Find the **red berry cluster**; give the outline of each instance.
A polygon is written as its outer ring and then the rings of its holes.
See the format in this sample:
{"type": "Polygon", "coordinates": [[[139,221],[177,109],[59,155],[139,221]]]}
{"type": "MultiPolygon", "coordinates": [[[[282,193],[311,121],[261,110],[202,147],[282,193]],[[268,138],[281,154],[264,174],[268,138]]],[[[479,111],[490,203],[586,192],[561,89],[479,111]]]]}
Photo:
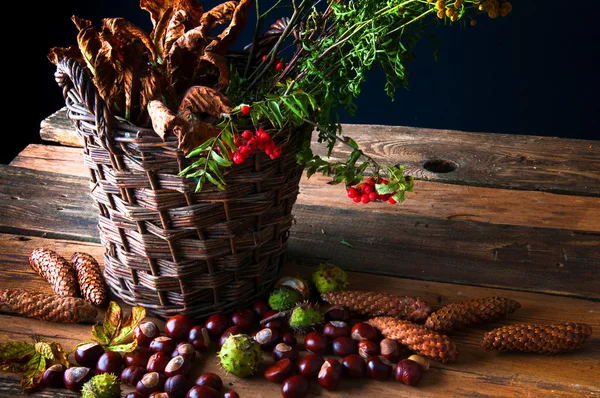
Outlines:
{"type": "MultiPolygon", "coordinates": [[[[280,71],[284,69],[287,65],[286,63],[282,61],[278,61],[275,66],[276,71],[280,71]]],[[[263,55],[262,60],[263,62],[267,60],[268,59],[268,55],[263,55]]]]}
{"type": "Polygon", "coordinates": [[[361,203],[366,204],[375,201],[387,201],[391,204],[396,204],[397,202],[391,197],[395,194],[378,194],[375,187],[375,184],[382,184],[387,185],[389,180],[383,179],[376,179],[372,177],[365,182],[349,188],[347,191],[348,197],[356,203],[361,203]]]}
{"type": "Polygon", "coordinates": [[[267,155],[272,159],[276,159],[282,154],[282,150],[280,146],[276,145],[267,132],[260,127],[254,134],[249,130],[246,130],[240,134],[240,136],[235,139],[235,144],[237,149],[233,155],[233,161],[236,165],[242,163],[258,149],[262,150],[267,155]]]}

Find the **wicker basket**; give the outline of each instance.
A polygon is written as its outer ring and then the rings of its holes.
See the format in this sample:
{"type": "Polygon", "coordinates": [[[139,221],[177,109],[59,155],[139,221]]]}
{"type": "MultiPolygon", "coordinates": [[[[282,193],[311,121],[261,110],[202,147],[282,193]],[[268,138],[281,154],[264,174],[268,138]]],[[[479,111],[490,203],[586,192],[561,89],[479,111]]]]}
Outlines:
{"type": "Polygon", "coordinates": [[[68,113],[84,146],[83,159],[90,171],[91,193],[99,212],[98,224],[101,241],[105,248],[105,277],[113,293],[131,305],[142,305],[155,315],[165,318],[182,312],[194,318],[202,318],[217,312],[230,312],[261,297],[272,287],[283,264],[292,220],[291,210],[298,193],[298,186],[303,167],[296,164],[294,140],[283,145],[283,156],[273,161],[259,151],[242,164],[234,166],[224,174],[228,183],[224,191],[207,184],[201,193],[195,193],[195,182],[177,174],[190,163],[177,148],[178,142],[176,136],[164,141],[153,131],[112,116],[98,93],[87,72],[74,60],[62,60],[57,67],[56,81],[62,87],[68,113]]]}

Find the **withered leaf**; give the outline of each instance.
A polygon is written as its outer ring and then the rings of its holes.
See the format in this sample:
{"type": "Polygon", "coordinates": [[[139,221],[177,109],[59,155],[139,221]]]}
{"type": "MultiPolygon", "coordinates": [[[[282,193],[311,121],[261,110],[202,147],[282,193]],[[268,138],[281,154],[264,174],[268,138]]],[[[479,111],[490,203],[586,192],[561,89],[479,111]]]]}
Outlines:
{"type": "Polygon", "coordinates": [[[194,86],[187,90],[183,98],[179,107],[178,114],[186,120],[190,120],[192,115],[199,112],[203,112],[218,118],[224,113],[230,113],[232,109],[232,106],[228,98],[223,94],[218,91],[208,87],[202,86],[194,86]]]}
{"type": "Polygon", "coordinates": [[[117,333],[121,327],[123,316],[122,310],[118,303],[111,301],[105,313],[104,321],[103,326],[105,336],[109,343],[112,339],[117,333]]]}
{"type": "Polygon", "coordinates": [[[24,342],[8,342],[6,343],[0,344],[0,363],[5,362],[3,361],[17,360],[21,359],[27,356],[31,355],[35,352],[35,348],[32,344],[24,342]]]}
{"type": "Polygon", "coordinates": [[[187,154],[202,144],[211,137],[216,137],[220,131],[217,127],[212,124],[199,120],[193,118],[188,121],[185,128],[181,134],[177,135],[178,139],[179,139],[178,148],[182,150],[184,154],[187,154]]]}
{"type": "Polygon", "coordinates": [[[23,375],[21,381],[21,387],[24,392],[29,392],[36,388],[39,384],[46,368],[46,360],[44,356],[36,352],[27,363],[25,366],[26,370],[23,375]]]}
{"type": "Polygon", "coordinates": [[[122,36],[131,40],[137,39],[141,41],[149,52],[153,62],[157,62],[158,56],[156,49],[149,36],[141,29],[134,24],[122,18],[108,18],[103,20],[103,27],[109,30],[115,37],[122,36]]]}
{"type": "Polygon", "coordinates": [[[164,140],[165,140],[169,133],[173,132],[175,135],[179,136],[184,128],[185,122],[178,116],[169,110],[161,101],[154,100],[149,103],[147,108],[151,119],[153,128],[158,135],[164,140]]]}
{"type": "Polygon", "coordinates": [[[230,75],[230,71],[229,64],[226,58],[222,55],[210,52],[205,52],[205,54],[201,57],[200,62],[200,68],[203,62],[207,62],[217,67],[219,71],[219,77],[221,89],[225,89],[229,85],[230,75]]]}
{"type": "Polygon", "coordinates": [[[235,41],[246,25],[248,8],[252,5],[252,0],[241,0],[234,11],[229,27],[224,30],[221,34],[206,47],[206,51],[218,54],[225,54],[233,45],[235,41]]]}
{"type": "Polygon", "coordinates": [[[94,74],[96,73],[95,67],[95,63],[98,53],[102,47],[102,43],[97,30],[91,23],[87,24],[82,23],[81,21],[86,21],[74,16],[72,19],[76,26],[82,26],[77,36],[77,40],[79,48],[89,70],[94,74]]]}
{"type": "MultiPolygon", "coordinates": [[[[99,324],[96,324],[92,326],[92,336],[95,341],[103,346],[109,344],[110,340],[105,334],[103,326],[99,324]]],[[[83,343],[81,344],[85,344],[87,343],[83,343]]]]}
{"type": "Polygon", "coordinates": [[[204,38],[208,38],[208,34],[215,26],[225,24],[230,22],[236,9],[238,5],[238,1],[227,1],[216,6],[207,12],[203,14],[200,20],[200,26],[202,34],[204,38]]]}
{"type": "Polygon", "coordinates": [[[116,101],[115,91],[119,88],[116,83],[119,75],[121,66],[118,60],[118,54],[114,49],[111,43],[107,40],[103,38],[102,46],[98,52],[94,64],[95,73],[93,77],[95,85],[100,95],[111,109],[116,101]]]}
{"type": "Polygon", "coordinates": [[[186,30],[185,23],[188,17],[187,13],[183,10],[179,10],[173,14],[168,24],[166,31],[165,38],[163,46],[163,52],[165,59],[168,55],[170,50],[173,45],[180,37],[184,35],[186,30]]]}
{"type": "Polygon", "coordinates": [[[131,121],[133,109],[139,102],[141,83],[141,76],[143,64],[143,50],[142,45],[138,42],[133,42],[124,49],[123,62],[123,79],[125,95],[125,118],[131,121]]]}
{"type": "Polygon", "coordinates": [[[54,360],[55,356],[53,351],[52,346],[49,342],[40,341],[35,343],[35,348],[36,352],[43,356],[46,359],[50,360],[54,360]]]}
{"type": "Polygon", "coordinates": [[[151,32],[150,36],[156,48],[158,53],[163,55],[163,59],[167,58],[166,57],[164,46],[164,42],[167,32],[168,26],[172,18],[174,11],[172,8],[168,8],[162,15],[156,25],[151,32]]]}
{"type": "Polygon", "coordinates": [[[186,11],[193,19],[198,20],[202,14],[203,10],[202,6],[198,2],[197,0],[167,0],[163,1],[159,0],[140,0],[140,7],[150,13],[152,22],[155,29],[164,15],[170,12],[175,12],[181,9],[186,11]]]}
{"type": "Polygon", "coordinates": [[[113,345],[118,345],[128,337],[129,337],[135,328],[146,316],[146,309],[140,305],[132,307],[130,314],[122,324],[118,332],[113,338],[110,344],[113,345]]]}
{"type": "Polygon", "coordinates": [[[82,54],[80,50],[77,46],[71,46],[67,48],[55,47],[51,48],[48,55],[48,59],[54,64],[57,65],[62,59],[67,58],[74,59],[83,62],[83,58],[82,54]]]}
{"type": "Polygon", "coordinates": [[[54,355],[55,359],[55,363],[59,363],[63,364],[67,369],[69,366],[68,355],[67,353],[60,344],[53,341],[49,343],[51,345],[54,355]]]}
{"type": "Polygon", "coordinates": [[[78,17],[79,16],[72,16],[71,20],[75,25],[79,31],[93,25],[92,22],[86,19],[78,17]]]}

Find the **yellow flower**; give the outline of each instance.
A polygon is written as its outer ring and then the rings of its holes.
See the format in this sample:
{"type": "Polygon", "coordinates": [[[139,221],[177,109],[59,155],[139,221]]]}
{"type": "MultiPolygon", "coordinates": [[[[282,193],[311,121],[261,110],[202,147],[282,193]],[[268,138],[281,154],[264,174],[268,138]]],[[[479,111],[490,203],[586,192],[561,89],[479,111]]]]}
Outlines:
{"type": "Polygon", "coordinates": [[[470,25],[474,27],[475,26],[477,25],[477,20],[474,20],[474,19],[470,21],[470,25]]]}
{"type": "Polygon", "coordinates": [[[489,18],[494,19],[498,17],[498,11],[491,9],[493,10],[489,10],[488,13],[489,18]]]}
{"type": "Polygon", "coordinates": [[[456,22],[458,20],[458,16],[457,14],[453,14],[450,18],[452,22],[456,22]]]}
{"type": "Polygon", "coordinates": [[[444,11],[443,10],[439,10],[437,13],[437,17],[440,19],[443,19],[445,15],[444,11]]]}
{"type": "Polygon", "coordinates": [[[510,14],[512,10],[512,4],[508,2],[503,2],[500,8],[500,14],[503,18],[504,17],[510,14]]]}
{"type": "Polygon", "coordinates": [[[436,9],[439,10],[444,10],[446,5],[446,4],[445,0],[437,0],[436,5],[436,9]]]}
{"type": "Polygon", "coordinates": [[[457,10],[458,9],[462,8],[463,2],[462,0],[456,0],[454,4],[454,6],[457,10]]]}
{"type": "Polygon", "coordinates": [[[447,17],[452,17],[455,13],[454,9],[450,8],[446,9],[445,13],[447,17]]]}

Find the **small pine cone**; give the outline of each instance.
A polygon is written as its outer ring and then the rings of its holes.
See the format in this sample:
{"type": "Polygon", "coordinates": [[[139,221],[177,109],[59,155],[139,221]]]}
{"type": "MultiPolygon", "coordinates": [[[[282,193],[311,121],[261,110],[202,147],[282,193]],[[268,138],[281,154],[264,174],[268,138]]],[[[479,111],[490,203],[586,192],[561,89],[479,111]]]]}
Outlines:
{"type": "Polygon", "coordinates": [[[59,296],[58,295],[34,292],[28,290],[15,288],[16,289],[0,289],[0,305],[6,305],[13,311],[21,315],[46,321],[62,323],[73,323],[92,322],[96,317],[98,312],[95,308],[84,300],[79,298],[59,296]]]}
{"type": "Polygon", "coordinates": [[[104,303],[107,297],[107,294],[102,273],[98,263],[92,256],[86,253],[77,252],[72,255],[71,262],[76,272],[82,297],[93,305],[100,306],[104,303]]]}
{"type": "Polygon", "coordinates": [[[566,322],[548,325],[542,324],[524,324],[510,325],[495,329],[485,334],[482,345],[483,348],[490,349],[495,349],[501,351],[510,351],[543,353],[550,354],[563,352],[579,348],[592,333],[592,329],[590,325],[582,323],[566,322]]]}
{"type": "Polygon", "coordinates": [[[395,340],[399,342],[410,350],[431,359],[440,361],[444,363],[458,360],[458,351],[454,342],[447,336],[428,329],[420,325],[390,317],[376,317],[367,321],[367,323],[379,330],[384,337],[395,340]]]}
{"type": "Polygon", "coordinates": [[[321,298],[332,305],[338,305],[346,307],[351,311],[363,315],[373,317],[382,316],[386,316],[414,321],[422,321],[431,313],[431,309],[422,299],[405,296],[400,296],[392,294],[368,291],[342,291],[321,294],[321,298]]]}
{"type": "Polygon", "coordinates": [[[468,300],[453,304],[448,305],[441,308],[430,315],[425,323],[427,328],[443,333],[450,333],[454,331],[463,329],[469,326],[504,317],[521,307],[520,303],[511,299],[500,297],[489,297],[480,299],[468,300]]]}
{"type": "Polygon", "coordinates": [[[45,248],[37,248],[29,255],[29,262],[33,270],[50,283],[55,294],[62,296],[74,297],[77,296],[77,280],[74,271],[68,261],[53,251],[45,248]]]}

